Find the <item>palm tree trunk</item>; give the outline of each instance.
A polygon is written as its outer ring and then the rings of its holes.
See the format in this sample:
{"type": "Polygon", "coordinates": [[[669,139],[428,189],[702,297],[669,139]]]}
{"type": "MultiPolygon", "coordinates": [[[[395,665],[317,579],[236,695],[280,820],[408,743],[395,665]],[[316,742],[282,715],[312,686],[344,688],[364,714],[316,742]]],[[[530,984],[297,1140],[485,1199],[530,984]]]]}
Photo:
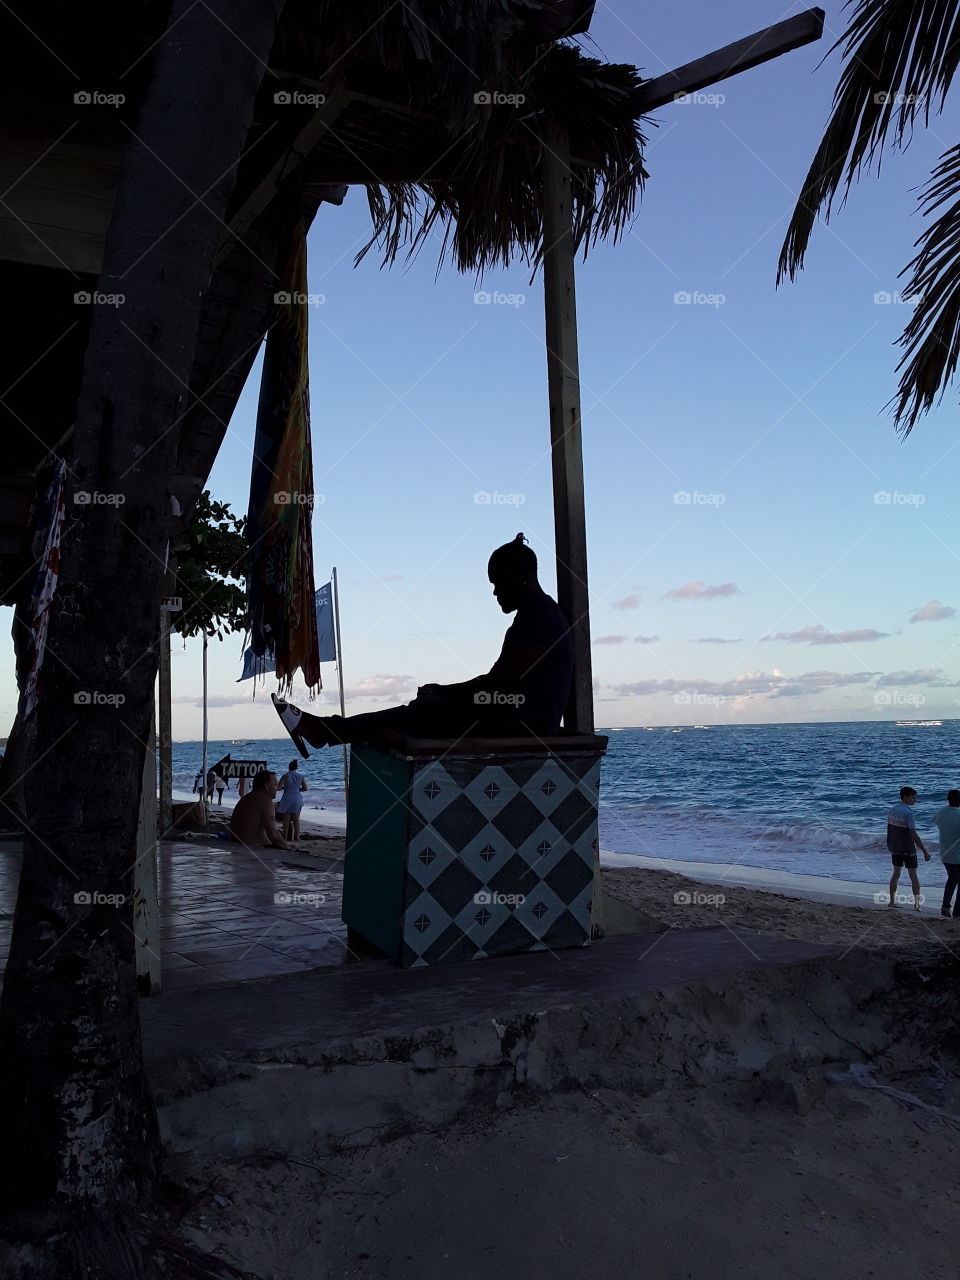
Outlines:
{"type": "MultiPolygon", "coordinates": [[[[284,0],[172,0],[168,31],[156,51],[153,75],[124,167],[108,236],[100,291],[125,295],[123,306],[96,308],[90,335],[68,465],[67,519],[28,766],[24,860],[0,1015],[3,1168],[13,1172],[19,1205],[33,1213],[55,1209],[60,1223],[74,1211],[84,1221],[143,1203],[157,1192],[160,1140],[142,1058],[134,953],[133,874],[143,763],[154,693],[164,562],[172,518],[169,485],[197,335],[200,306],[223,229],[223,215],[284,0]],[[78,491],[97,496],[75,503],[78,491]]],[[[57,1275],[88,1274],[75,1246],[57,1275]]],[[[140,1275],[151,1262],[118,1261],[116,1275],[140,1275]]]]}

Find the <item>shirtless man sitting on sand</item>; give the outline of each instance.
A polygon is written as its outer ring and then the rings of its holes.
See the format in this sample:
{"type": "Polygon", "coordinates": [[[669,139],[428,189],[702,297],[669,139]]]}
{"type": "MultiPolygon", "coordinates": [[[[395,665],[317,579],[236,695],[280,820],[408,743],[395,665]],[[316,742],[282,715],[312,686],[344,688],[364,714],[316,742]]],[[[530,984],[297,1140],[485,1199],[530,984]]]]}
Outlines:
{"type": "Polygon", "coordinates": [[[274,817],[274,802],[278,785],[277,776],[274,772],[262,771],[255,775],[251,791],[238,800],[229,823],[229,829],[234,840],[250,848],[269,846],[283,850],[292,848],[281,836],[274,817]]]}

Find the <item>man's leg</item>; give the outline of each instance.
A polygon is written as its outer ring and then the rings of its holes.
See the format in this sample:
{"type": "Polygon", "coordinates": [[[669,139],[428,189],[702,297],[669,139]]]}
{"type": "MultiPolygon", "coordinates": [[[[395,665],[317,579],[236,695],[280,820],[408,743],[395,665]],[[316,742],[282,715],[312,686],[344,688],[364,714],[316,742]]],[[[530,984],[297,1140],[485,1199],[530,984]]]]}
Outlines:
{"type": "Polygon", "coordinates": [[[892,875],[889,886],[889,898],[888,907],[896,907],[895,897],[901,869],[899,865],[894,864],[892,875]]]}
{"type": "Polygon", "coordinates": [[[475,703],[470,695],[447,700],[427,698],[378,712],[364,713],[347,717],[335,715],[322,717],[301,711],[295,730],[314,748],[367,740],[384,732],[396,732],[415,737],[458,738],[463,737],[528,736],[515,714],[475,703]]]}
{"type": "Polygon", "coordinates": [[[914,904],[915,910],[921,910],[921,888],[916,867],[912,866],[907,867],[914,898],[914,904]]]}
{"type": "Polygon", "coordinates": [[[427,712],[425,704],[416,702],[399,707],[345,717],[334,715],[322,717],[302,711],[296,729],[308,744],[316,748],[332,745],[361,741],[386,731],[405,733],[414,736],[435,736],[433,720],[427,712]]]}
{"type": "Polygon", "coordinates": [[[946,864],[948,875],[948,886],[955,891],[953,910],[953,918],[960,918],[960,864],[946,864]]]}
{"type": "Polygon", "coordinates": [[[952,871],[952,867],[949,864],[945,864],[944,869],[946,874],[946,878],[941,907],[941,915],[945,917],[950,915],[951,900],[952,900],[956,886],[956,881],[952,871]]]}

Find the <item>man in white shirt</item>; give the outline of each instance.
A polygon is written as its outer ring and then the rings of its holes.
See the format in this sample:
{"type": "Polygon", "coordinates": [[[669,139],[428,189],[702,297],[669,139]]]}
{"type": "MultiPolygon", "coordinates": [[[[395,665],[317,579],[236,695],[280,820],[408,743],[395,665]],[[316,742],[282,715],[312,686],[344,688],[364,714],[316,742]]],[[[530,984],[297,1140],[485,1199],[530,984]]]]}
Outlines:
{"type": "Polygon", "coordinates": [[[938,811],[934,820],[939,832],[939,851],[947,876],[941,910],[941,916],[950,918],[952,898],[954,903],[952,912],[954,920],[960,918],[960,789],[951,789],[947,794],[947,806],[938,811]]]}

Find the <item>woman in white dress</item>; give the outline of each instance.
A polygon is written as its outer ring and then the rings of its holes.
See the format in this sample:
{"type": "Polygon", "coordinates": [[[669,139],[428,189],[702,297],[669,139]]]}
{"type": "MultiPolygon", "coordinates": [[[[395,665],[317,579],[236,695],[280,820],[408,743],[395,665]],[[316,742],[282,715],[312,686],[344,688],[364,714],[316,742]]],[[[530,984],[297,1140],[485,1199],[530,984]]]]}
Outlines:
{"type": "Polygon", "coordinates": [[[277,816],[282,822],[283,838],[288,841],[300,839],[300,815],[303,805],[302,795],[308,788],[304,777],[299,772],[297,759],[289,761],[288,771],[280,778],[278,789],[279,798],[276,809],[277,816]]]}

